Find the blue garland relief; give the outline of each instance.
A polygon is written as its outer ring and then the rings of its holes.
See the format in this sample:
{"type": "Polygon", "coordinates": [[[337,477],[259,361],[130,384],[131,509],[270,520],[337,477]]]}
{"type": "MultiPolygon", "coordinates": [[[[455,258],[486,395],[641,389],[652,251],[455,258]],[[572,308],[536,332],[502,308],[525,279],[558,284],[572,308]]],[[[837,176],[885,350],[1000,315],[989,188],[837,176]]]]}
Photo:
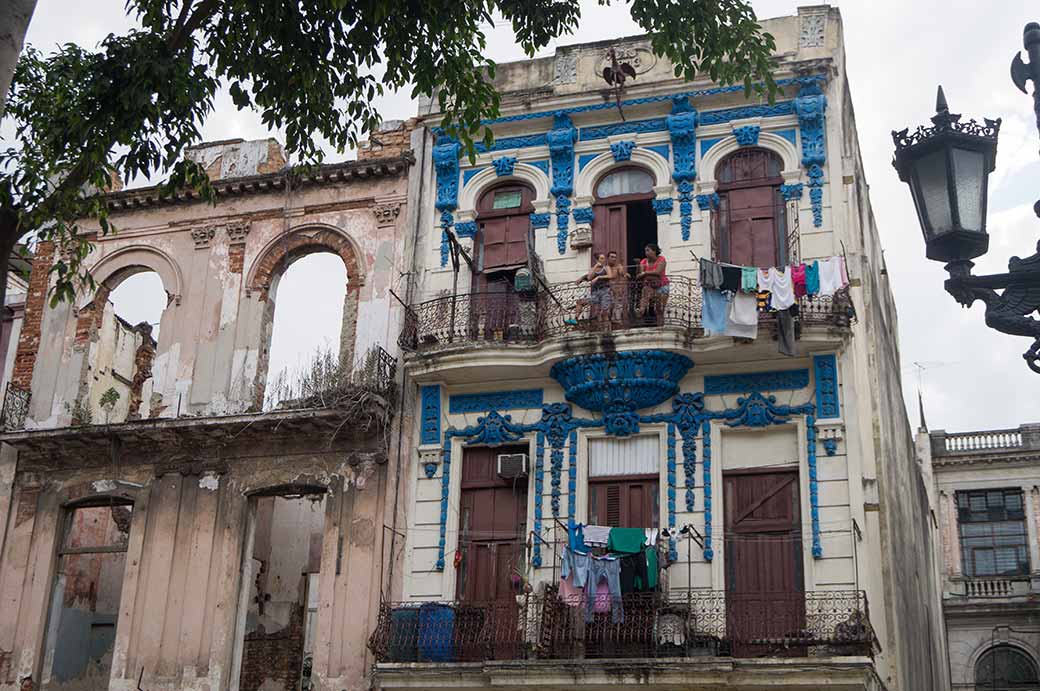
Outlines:
{"type": "Polygon", "coordinates": [[[576,496],[577,474],[577,448],[578,442],[577,431],[572,429],[569,440],[568,477],[568,524],[572,525],[576,518],[576,496]]]}
{"type": "Polygon", "coordinates": [[[450,395],[449,400],[449,412],[453,414],[478,413],[504,410],[538,409],[542,407],[544,394],[542,389],[533,389],[529,390],[518,390],[450,395]]]}
{"type": "Polygon", "coordinates": [[[832,354],[814,356],[813,361],[816,390],[816,400],[819,418],[840,418],[840,406],[838,397],[837,374],[836,356],[832,354]]]}
{"type": "Polygon", "coordinates": [[[594,209],[591,207],[582,207],[580,208],[575,208],[572,213],[575,223],[590,224],[593,222],[594,216],[594,209]]]}
{"type": "Polygon", "coordinates": [[[662,199],[655,199],[651,202],[656,215],[670,215],[674,207],[674,200],[671,198],[666,198],[662,199]]]}
{"type": "Polygon", "coordinates": [[[804,369],[706,376],[704,383],[704,394],[709,395],[732,394],[742,394],[757,391],[796,390],[806,388],[809,384],[809,370],[804,369]]]}
{"type": "MultiPolygon", "coordinates": [[[[667,501],[668,523],[669,532],[674,534],[676,526],[675,520],[677,483],[676,474],[676,448],[675,425],[670,422],[667,426],[667,501]]],[[[669,537],[669,559],[677,562],[676,541],[674,537],[669,537]]]]}
{"type": "Polygon", "coordinates": [[[759,125],[747,125],[734,128],[733,133],[737,143],[741,146],[757,146],[761,129],[759,125]]]}
{"type": "MultiPolygon", "coordinates": [[[[534,486],[535,491],[534,506],[535,510],[534,525],[535,536],[542,536],[542,520],[544,497],[544,464],[545,436],[543,432],[539,431],[536,436],[536,456],[534,486]]],[[[540,567],[542,564],[540,539],[533,539],[533,550],[532,563],[534,567],[540,567]]]]}
{"type": "Polygon", "coordinates": [[[827,104],[826,96],[822,92],[818,85],[814,84],[802,88],[794,103],[799,122],[802,146],[802,165],[807,169],[812,207],[814,227],[822,227],[823,167],[826,159],[825,142],[825,112],[827,104]]]}
{"type": "Polygon", "coordinates": [[[632,152],[635,147],[635,141],[621,141],[610,144],[610,150],[615,161],[616,162],[629,161],[631,158],[632,152]]]}
{"type": "Polygon", "coordinates": [[[705,420],[702,424],[702,467],[704,488],[703,492],[704,496],[704,528],[705,526],[703,556],[706,561],[712,561],[714,554],[712,538],[712,527],[713,523],[712,516],[711,453],[712,449],[711,442],[711,423],[705,420]]]}
{"type": "Polygon", "coordinates": [[[696,199],[699,209],[703,211],[708,210],[714,210],[718,209],[720,202],[720,198],[718,194],[713,192],[714,193],[697,195],[696,199]]]}
{"type": "Polygon", "coordinates": [[[549,174],[549,161],[546,159],[540,159],[542,160],[531,161],[527,163],[542,171],[547,177],[549,174]]]}
{"type": "Polygon", "coordinates": [[[816,440],[815,417],[809,413],[806,417],[807,433],[807,459],[809,472],[810,504],[812,540],[811,552],[815,559],[820,559],[823,555],[820,530],[818,484],[816,454],[816,440]]]}
{"type": "Polygon", "coordinates": [[[452,212],[457,208],[459,185],[459,154],[462,146],[457,140],[442,134],[437,137],[432,153],[432,158],[436,174],[437,199],[434,206],[440,213],[442,233],[440,251],[441,267],[447,266],[449,252],[449,243],[447,231],[453,224],[452,212]]]}
{"type": "Polygon", "coordinates": [[[455,224],[455,232],[457,237],[464,239],[470,239],[475,237],[478,227],[477,223],[474,221],[468,221],[466,222],[462,222],[455,224]]]}
{"type": "Polygon", "coordinates": [[[546,229],[549,227],[551,220],[551,214],[547,213],[531,213],[530,216],[532,228],[537,229],[546,229]]]}
{"type": "Polygon", "coordinates": [[[493,160],[492,164],[498,177],[514,175],[513,173],[518,159],[514,156],[504,156],[493,160]]]}
{"type": "Polygon", "coordinates": [[[574,164],[574,145],[577,139],[577,131],[567,115],[558,112],[554,118],[552,130],[548,133],[547,137],[552,167],[552,184],[550,191],[556,202],[557,236],[557,248],[560,255],[565,254],[568,234],[569,216],[571,203],[570,196],[573,192],[574,164]]]}
{"type": "Polygon", "coordinates": [[[696,176],[696,129],[698,125],[698,112],[691,106],[687,96],[673,98],[671,112],[665,120],[671,138],[674,166],[672,176],[679,192],[681,237],[684,242],[690,239],[692,224],[692,204],[693,182],[696,176]]]}
{"type": "Polygon", "coordinates": [[[791,184],[785,184],[780,187],[780,191],[785,201],[793,201],[800,200],[803,196],[803,183],[793,183],[791,184]]]}
{"type": "Polygon", "coordinates": [[[438,546],[438,556],[435,567],[439,571],[443,571],[445,566],[446,531],[448,512],[450,488],[451,448],[450,435],[446,433],[443,444],[442,457],[442,471],[440,513],[440,522],[438,546]]]}

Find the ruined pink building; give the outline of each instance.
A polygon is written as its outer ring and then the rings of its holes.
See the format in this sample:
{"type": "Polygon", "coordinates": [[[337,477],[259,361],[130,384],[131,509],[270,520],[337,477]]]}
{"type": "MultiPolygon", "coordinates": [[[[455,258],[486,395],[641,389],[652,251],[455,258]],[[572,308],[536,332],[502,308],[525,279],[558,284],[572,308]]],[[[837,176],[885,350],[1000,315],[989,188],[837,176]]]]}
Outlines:
{"type": "Polygon", "coordinates": [[[97,237],[88,263],[98,287],[72,304],[47,305],[49,269],[61,254],[46,243],[38,247],[4,408],[0,458],[0,689],[169,689],[268,691],[297,688],[354,689],[368,687],[367,637],[373,628],[394,524],[396,436],[394,372],[400,313],[391,291],[408,262],[409,169],[413,161],[405,128],[362,150],[359,161],[326,165],[302,175],[291,173],[279,144],[273,140],[216,142],[189,152],[207,167],[218,197],[214,205],[187,194],[161,199],[154,187],[112,192],[107,197],[118,233],[97,237]],[[263,405],[279,279],[292,261],[316,251],[339,255],[348,275],[338,363],[328,380],[275,407],[263,405]],[[108,296],[123,280],[142,271],[156,272],[168,298],[158,329],[116,318],[108,296]]]}

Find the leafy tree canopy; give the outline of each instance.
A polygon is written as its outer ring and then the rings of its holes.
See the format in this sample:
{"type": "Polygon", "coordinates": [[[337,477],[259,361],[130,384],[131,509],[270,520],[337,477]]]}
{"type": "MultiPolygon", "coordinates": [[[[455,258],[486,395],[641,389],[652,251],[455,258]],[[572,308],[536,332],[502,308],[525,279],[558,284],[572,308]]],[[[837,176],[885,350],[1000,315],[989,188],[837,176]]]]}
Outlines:
{"type": "MultiPolygon", "coordinates": [[[[184,148],[200,141],[200,125],[212,112],[214,95],[225,84],[238,109],[253,108],[267,126],[284,131],[287,152],[303,165],[322,161],[321,138],[343,152],[380,125],[374,98],[389,91],[410,88],[413,96],[436,92],[444,118],[442,125],[470,148],[474,138],[491,139],[481,120],[497,115],[500,99],[485,75],[494,75],[495,64],[485,56],[485,31],[497,16],[504,16],[528,56],[576,28],[580,20],[579,0],[509,0],[393,2],[382,0],[127,0],[127,10],[137,16],[141,28],[120,36],[110,35],[93,51],[68,43],[49,55],[29,46],[18,63],[3,119],[11,122],[16,136],[0,150],[0,291],[4,291],[8,256],[18,240],[32,233],[59,246],[53,302],[72,297],[80,280],[93,285],[83,263],[91,247],[77,225],[77,218],[96,217],[103,233],[110,230],[104,198],[99,194],[117,174],[126,180],[163,174],[162,194],[193,187],[205,198],[213,199],[204,169],[184,158],[184,148]]],[[[762,32],[748,0],[630,0],[632,18],[650,35],[653,51],[674,63],[677,76],[692,78],[698,71],[723,84],[740,83],[772,95],[776,88],[769,70],[774,37],[762,32]]]]}

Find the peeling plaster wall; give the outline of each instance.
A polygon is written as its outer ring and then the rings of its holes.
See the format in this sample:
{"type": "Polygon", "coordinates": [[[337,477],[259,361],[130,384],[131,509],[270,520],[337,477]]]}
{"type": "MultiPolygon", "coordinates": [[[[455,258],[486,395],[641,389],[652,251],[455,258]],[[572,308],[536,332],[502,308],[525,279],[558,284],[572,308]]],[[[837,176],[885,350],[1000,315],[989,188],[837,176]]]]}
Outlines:
{"type": "Polygon", "coordinates": [[[320,570],[314,668],[315,688],[333,691],[368,689],[367,671],[373,661],[364,644],[376,621],[383,534],[380,524],[391,491],[386,464],[350,465],[341,449],[293,456],[265,455],[266,449],[253,445],[230,453],[222,472],[167,472],[129,457],[116,471],[102,461],[82,470],[21,470],[14,486],[14,502],[7,521],[9,535],[0,558],[0,691],[16,691],[26,676],[37,680],[46,677],[44,635],[55,575],[54,553],[66,502],[116,495],[133,501],[133,509],[109,684],[100,688],[134,690],[143,667],[143,688],[209,690],[235,688],[234,661],[241,644],[235,636],[247,613],[235,605],[253,594],[252,584],[243,581],[251,493],[296,483],[329,487],[323,506],[297,517],[297,526],[314,534],[314,540],[285,544],[296,532],[275,531],[269,537],[273,578],[282,583],[276,598],[294,597],[300,578],[291,573],[300,559],[320,570]]]}
{"type": "MultiPolygon", "coordinates": [[[[259,263],[284,255],[289,246],[288,262],[313,249],[295,250],[300,236],[321,233],[338,238],[348,256],[348,299],[344,307],[343,353],[358,356],[377,343],[396,355],[396,339],[401,320],[399,305],[389,294],[406,268],[404,229],[407,176],[394,175],[355,181],[305,185],[289,192],[283,190],[226,197],[215,207],[205,203],[154,206],[111,214],[119,233],[98,239],[87,264],[100,284],[118,279],[130,267],[145,267],[159,272],[170,301],[161,319],[150,393],[141,413],[157,417],[240,413],[251,408],[264,381],[275,295],[248,284],[267,268],[259,263]]],[[[74,305],[41,306],[40,342],[32,374],[32,398],[27,428],[65,427],[71,420],[69,409],[83,392],[90,359],[105,354],[76,340],[77,317],[91,297],[86,295],[74,305]]],[[[285,269],[281,261],[274,273],[285,269]]]]}

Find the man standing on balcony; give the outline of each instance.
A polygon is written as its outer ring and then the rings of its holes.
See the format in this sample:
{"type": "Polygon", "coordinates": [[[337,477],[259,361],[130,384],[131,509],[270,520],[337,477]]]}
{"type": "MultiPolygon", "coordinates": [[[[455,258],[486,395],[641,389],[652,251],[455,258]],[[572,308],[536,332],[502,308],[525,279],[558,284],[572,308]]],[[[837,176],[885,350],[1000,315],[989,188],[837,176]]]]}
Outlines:
{"type": "Polygon", "coordinates": [[[568,319],[565,323],[573,325],[577,324],[586,306],[590,306],[590,320],[595,320],[601,323],[609,319],[611,312],[612,296],[611,292],[612,270],[607,263],[606,254],[600,253],[596,255],[594,266],[575,282],[579,285],[583,282],[588,281],[590,285],[590,292],[588,298],[581,298],[576,301],[574,318],[568,319]]]}

